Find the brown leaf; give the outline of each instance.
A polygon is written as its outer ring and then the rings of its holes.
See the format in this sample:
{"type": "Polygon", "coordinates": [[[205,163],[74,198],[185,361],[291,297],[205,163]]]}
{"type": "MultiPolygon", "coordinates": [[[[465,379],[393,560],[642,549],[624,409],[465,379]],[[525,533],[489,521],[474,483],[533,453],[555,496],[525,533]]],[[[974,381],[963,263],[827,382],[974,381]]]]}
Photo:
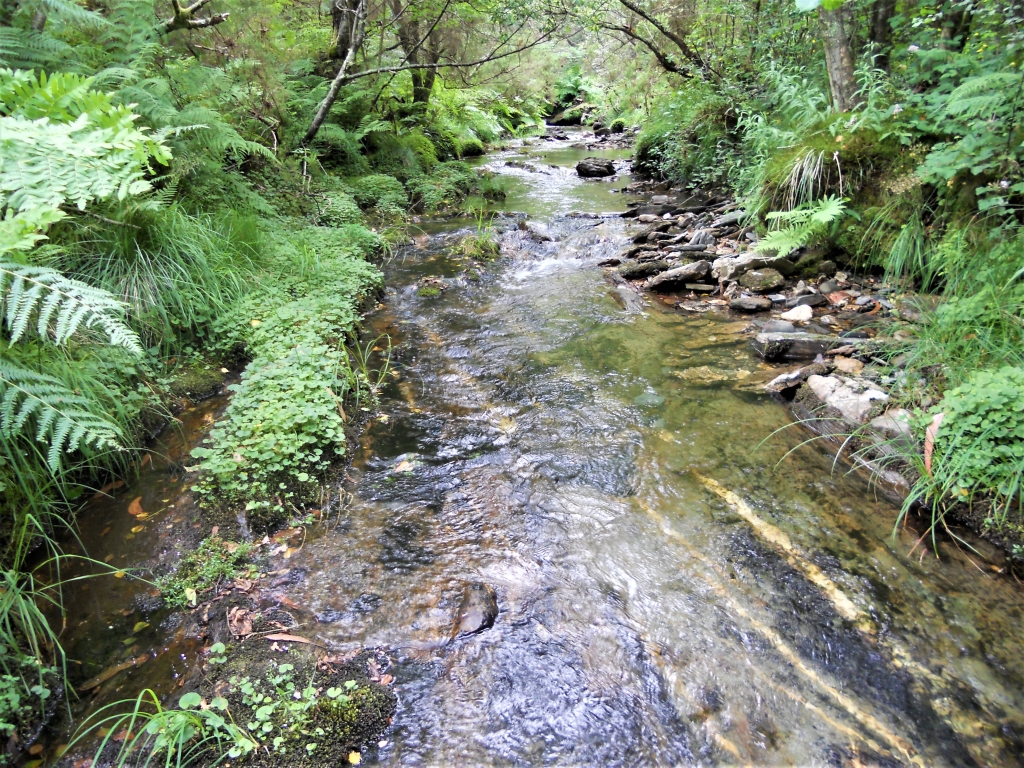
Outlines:
{"type": "Polygon", "coordinates": [[[250,592],[256,584],[253,580],[238,578],[233,581],[234,588],[244,592],[250,592]]]}
{"type": "Polygon", "coordinates": [[[227,617],[230,631],[236,636],[246,636],[252,633],[253,629],[252,624],[252,616],[250,612],[238,606],[234,606],[230,610],[227,617]]]}
{"type": "Polygon", "coordinates": [[[272,641],[297,642],[307,644],[314,644],[310,640],[296,635],[286,634],[272,634],[265,636],[265,639],[272,641]]]}
{"type": "Polygon", "coordinates": [[[142,655],[110,668],[80,686],[78,690],[87,691],[97,687],[119,673],[126,670],[144,663],[149,659],[149,655],[142,655]]]}
{"type": "Polygon", "coordinates": [[[394,677],[389,674],[381,675],[380,682],[383,685],[391,685],[394,681],[394,677]]]}
{"type": "Polygon", "coordinates": [[[116,742],[122,742],[128,739],[132,738],[133,734],[127,729],[124,729],[112,736],[112,740],[116,742]]]}
{"type": "Polygon", "coordinates": [[[146,453],[143,457],[139,467],[144,467],[149,464],[152,458],[150,454],[146,453]]]}
{"type": "Polygon", "coordinates": [[[938,413],[933,418],[931,423],[926,430],[924,452],[924,459],[926,471],[930,477],[932,474],[932,460],[937,433],[944,417],[944,413],[938,413]]]}
{"type": "MultiPolygon", "coordinates": [[[[224,548],[229,554],[233,554],[240,546],[240,544],[233,542],[228,541],[223,544],[224,548]]],[[[214,532],[210,535],[216,535],[214,532]]],[[[216,531],[216,528],[213,530],[216,531]]]]}
{"type": "Polygon", "coordinates": [[[43,752],[44,748],[42,744],[36,743],[31,746],[28,751],[29,754],[35,756],[40,754],[43,752]]]}
{"type": "Polygon", "coordinates": [[[143,509],[141,505],[141,501],[142,497],[140,496],[130,502],[128,509],[128,513],[133,516],[137,516],[143,513],[143,509]]]}

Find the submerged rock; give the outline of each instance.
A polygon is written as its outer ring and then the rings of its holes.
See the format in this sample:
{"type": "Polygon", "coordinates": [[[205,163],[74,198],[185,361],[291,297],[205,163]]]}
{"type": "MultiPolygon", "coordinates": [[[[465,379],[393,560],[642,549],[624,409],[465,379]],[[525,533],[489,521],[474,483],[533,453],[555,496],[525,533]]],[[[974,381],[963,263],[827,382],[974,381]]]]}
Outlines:
{"type": "Polygon", "coordinates": [[[466,585],[456,619],[453,638],[474,634],[489,628],[493,625],[498,613],[497,597],[494,589],[488,585],[478,582],[466,585]]]}
{"type": "Polygon", "coordinates": [[[615,170],[614,163],[610,160],[590,157],[580,161],[576,167],[578,175],[585,178],[595,178],[606,177],[615,175],[615,170]]]}

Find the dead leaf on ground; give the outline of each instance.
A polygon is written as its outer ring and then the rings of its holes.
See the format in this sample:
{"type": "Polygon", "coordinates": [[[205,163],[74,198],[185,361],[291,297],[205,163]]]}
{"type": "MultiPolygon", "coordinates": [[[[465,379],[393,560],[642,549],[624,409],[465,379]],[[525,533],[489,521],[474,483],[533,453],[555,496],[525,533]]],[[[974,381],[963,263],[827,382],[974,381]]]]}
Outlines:
{"type": "Polygon", "coordinates": [[[391,674],[386,674],[381,676],[380,680],[380,684],[385,685],[390,685],[394,682],[394,678],[391,674]]]}
{"type": "Polygon", "coordinates": [[[238,606],[233,606],[228,613],[228,620],[229,628],[233,635],[238,637],[251,635],[253,630],[252,621],[252,616],[250,612],[238,606]]]}
{"type": "Polygon", "coordinates": [[[142,497],[140,495],[130,502],[128,509],[128,513],[133,516],[137,516],[144,513],[144,511],[141,505],[141,501],[142,497]]]}
{"type": "Polygon", "coordinates": [[[250,579],[236,578],[233,583],[234,588],[244,592],[248,592],[252,590],[256,584],[256,582],[250,579]]]}
{"type": "Polygon", "coordinates": [[[223,544],[224,548],[229,554],[233,554],[240,546],[240,544],[233,542],[228,541],[223,544]]]}
{"type": "Polygon", "coordinates": [[[297,642],[307,644],[313,644],[311,640],[296,635],[286,634],[272,634],[265,636],[265,639],[272,641],[297,642]]]}
{"type": "Polygon", "coordinates": [[[415,468],[415,464],[408,460],[403,460],[394,468],[393,472],[398,473],[408,472],[412,472],[415,468]]]}

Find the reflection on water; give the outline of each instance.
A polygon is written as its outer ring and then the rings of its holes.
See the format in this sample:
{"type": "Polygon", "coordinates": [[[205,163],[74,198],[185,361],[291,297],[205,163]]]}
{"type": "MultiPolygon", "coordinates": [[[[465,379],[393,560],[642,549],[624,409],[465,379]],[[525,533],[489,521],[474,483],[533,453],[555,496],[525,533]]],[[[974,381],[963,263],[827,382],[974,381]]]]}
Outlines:
{"type": "Polygon", "coordinates": [[[504,254],[479,280],[465,279],[466,263],[443,232],[406,249],[388,266],[388,297],[371,319],[373,335],[388,333],[395,347],[382,413],[362,438],[349,473],[353,497],[340,519],[316,533],[292,556],[288,567],[309,577],[280,593],[319,616],[316,633],[330,648],[391,648],[400,703],[393,728],[363,762],[407,766],[768,764],[809,765],[1016,765],[1022,760],[1024,661],[1020,652],[1024,601],[1018,587],[980,561],[947,549],[940,560],[907,556],[916,537],[911,530],[889,539],[896,509],[875,495],[864,477],[834,471],[827,451],[807,445],[777,467],[776,462],[803,438],[794,429],[762,444],[762,439],[792,420],[760,387],[773,373],[751,354],[743,318],[720,315],[689,316],[658,308],[624,311],[596,264],[627,240],[625,221],[566,218],[567,211],[612,211],[624,204],[616,182],[583,182],[570,167],[590,151],[547,146],[488,158],[488,165],[515,182],[505,208],[546,220],[555,242],[536,243],[518,229],[504,234],[504,254]],[[500,613],[492,629],[450,639],[465,585],[482,581],[497,590],[500,613]],[[450,286],[437,298],[420,297],[414,289],[425,277],[447,277],[450,286]]]}

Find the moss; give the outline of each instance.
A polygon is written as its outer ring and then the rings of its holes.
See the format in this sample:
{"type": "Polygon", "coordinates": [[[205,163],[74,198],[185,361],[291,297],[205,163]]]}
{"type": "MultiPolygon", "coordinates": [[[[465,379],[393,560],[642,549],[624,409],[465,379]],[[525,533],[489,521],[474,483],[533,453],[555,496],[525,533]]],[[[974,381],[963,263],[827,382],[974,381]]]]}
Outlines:
{"type": "Polygon", "coordinates": [[[175,372],[168,387],[169,393],[177,398],[187,398],[193,401],[198,401],[216,394],[224,380],[224,375],[218,367],[212,364],[195,361],[180,366],[175,372]]]}
{"type": "Polygon", "coordinates": [[[198,548],[182,557],[175,572],[157,580],[157,585],[166,602],[171,606],[182,607],[196,604],[205,593],[213,589],[223,581],[229,581],[249,571],[252,545],[224,541],[218,536],[210,536],[198,548]]]}
{"type": "Polygon", "coordinates": [[[425,298],[435,298],[441,295],[442,290],[438,287],[433,285],[422,285],[417,291],[418,295],[425,298]]]}
{"type": "Polygon", "coordinates": [[[458,156],[462,158],[484,156],[485,150],[483,143],[478,139],[473,137],[457,140],[458,156]]]}

